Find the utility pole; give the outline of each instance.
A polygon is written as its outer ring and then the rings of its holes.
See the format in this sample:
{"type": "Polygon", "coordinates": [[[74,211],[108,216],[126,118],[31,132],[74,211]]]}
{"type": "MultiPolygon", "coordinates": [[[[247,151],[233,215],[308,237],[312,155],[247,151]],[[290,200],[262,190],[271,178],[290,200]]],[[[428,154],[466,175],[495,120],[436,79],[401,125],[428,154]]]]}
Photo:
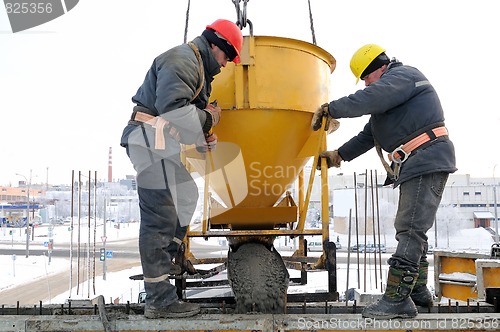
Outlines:
{"type": "Polygon", "coordinates": [[[26,210],[27,214],[26,233],[26,258],[30,257],[29,256],[29,244],[30,238],[29,240],[30,234],[30,190],[31,182],[32,170],[30,170],[30,178],[28,182],[28,179],[24,175],[17,173],[16,174],[16,175],[21,176],[25,179],[27,187],[27,205],[26,210]]]}
{"type": "Polygon", "coordinates": [[[107,238],[106,234],[106,230],[107,216],[106,218],[107,202],[105,197],[104,199],[104,207],[103,220],[104,218],[103,227],[103,235],[102,239],[103,245],[104,254],[103,265],[103,280],[106,280],[106,271],[107,267],[106,262],[106,258],[105,254],[106,250],[105,248],[107,238]]]}
{"type": "Polygon", "coordinates": [[[49,217],[48,239],[48,265],[50,265],[51,261],[53,246],[53,227],[54,229],[53,221],[54,219],[57,220],[57,199],[55,199],[54,202],[54,212],[55,218],[49,217]]]}
{"type": "Polygon", "coordinates": [[[434,245],[437,249],[438,245],[438,234],[437,230],[438,226],[437,220],[437,216],[435,217],[434,226],[434,245]]]}
{"type": "Polygon", "coordinates": [[[31,232],[30,225],[30,213],[29,209],[30,201],[30,184],[28,184],[27,195],[27,217],[26,236],[26,258],[30,257],[29,256],[29,244],[30,230],[31,232]]]}
{"type": "Polygon", "coordinates": [[[494,207],[495,225],[495,242],[498,243],[499,243],[498,224],[497,204],[497,199],[496,184],[493,189],[494,197],[494,202],[495,206],[494,207]]]}
{"type": "Polygon", "coordinates": [[[497,195],[496,188],[495,169],[497,165],[496,163],[493,168],[493,179],[494,183],[493,184],[494,204],[494,208],[495,224],[495,242],[498,243],[499,243],[499,238],[498,223],[497,204],[497,195]]]}

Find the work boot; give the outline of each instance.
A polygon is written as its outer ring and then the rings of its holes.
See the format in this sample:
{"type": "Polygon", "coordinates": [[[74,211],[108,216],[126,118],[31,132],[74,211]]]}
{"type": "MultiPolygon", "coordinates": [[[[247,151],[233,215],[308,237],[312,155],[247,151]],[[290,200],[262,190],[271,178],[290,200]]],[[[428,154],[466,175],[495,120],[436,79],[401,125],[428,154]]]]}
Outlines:
{"type": "Polygon", "coordinates": [[[433,296],[429,290],[427,286],[428,274],[428,270],[429,262],[425,261],[421,261],[419,266],[418,277],[410,296],[413,301],[415,305],[424,307],[429,308],[433,306],[433,296]]]}
{"type": "Polygon", "coordinates": [[[418,272],[412,272],[392,267],[389,268],[386,291],[382,297],[376,302],[365,307],[362,312],[362,317],[378,319],[407,318],[414,318],[417,314],[417,309],[410,296],[418,276],[418,272]]]}
{"type": "Polygon", "coordinates": [[[157,308],[146,305],[144,313],[145,318],[153,319],[160,318],[178,318],[194,316],[200,312],[200,307],[198,304],[185,302],[178,300],[165,307],[157,308]]]}

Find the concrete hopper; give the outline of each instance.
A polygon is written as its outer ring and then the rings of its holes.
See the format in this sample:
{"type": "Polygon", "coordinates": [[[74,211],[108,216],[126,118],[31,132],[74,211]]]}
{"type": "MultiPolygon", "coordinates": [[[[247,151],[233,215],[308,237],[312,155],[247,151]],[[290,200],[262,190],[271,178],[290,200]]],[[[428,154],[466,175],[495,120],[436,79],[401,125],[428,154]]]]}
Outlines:
{"type": "Polygon", "coordinates": [[[319,105],[329,100],[330,73],[335,69],[335,59],[327,52],[313,44],[288,38],[261,36],[245,36],[240,65],[229,63],[214,80],[211,101],[216,100],[223,111],[220,123],[214,128],[219,140],[216,150],[201,156],[188,155],[188,160],[198,173],[204,175],[221,204],[212,204],[210,211],[210,225],[227,224],[232,229],[273,229],[276,225],[297,221],[297,205],[282,203],[309,158],[317,154],[324,135],[311,130],[310,123],[313,113],[319,105]]]}

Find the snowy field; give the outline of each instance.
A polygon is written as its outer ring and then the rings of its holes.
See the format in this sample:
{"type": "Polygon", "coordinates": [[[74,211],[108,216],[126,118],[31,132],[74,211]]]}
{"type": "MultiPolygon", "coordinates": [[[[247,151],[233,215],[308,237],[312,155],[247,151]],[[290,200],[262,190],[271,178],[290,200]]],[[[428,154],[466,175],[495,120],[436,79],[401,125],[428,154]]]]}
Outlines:
{"type": "MultiPolygon", "coordinates": [[[[129,280],[129,276],[143,273],[140,266],[118,272],[108,272],[104,281],[102,274],[81,283],[77,294],[76,287],[61,294],[53,294],[49,291],[50,297],[42,301],[46,304],[63,303],[68,299],[92,299],[99,295],[103,295],[107,303],[115,301],[122,303],[129,301],[133,303],[137,301],[138,294],[142,288],[142,281],[129,280]]],[[[2,267],[0,271],[0,303],[6,303],[1,300],[3,290],[36,280],[40,280],[41,288],[51,275],[70,269],[70,258],[52,257],[50,263],[47,254],[42,256],[8,255],[0,255],[0,263],[2,267]]],[[[439,239],[440,243],[449,243],[450,247],[446,249],[475,251],[489,253],[493,240],[488,232],[483,229],[469,229],[459,231],[451,238],[439,239]]],[[[359,273],[361,278],[358,286],[358,273],[355,253],[350,253],[349,282],[347,284],[347,264],[337,264],[337,283],[338,291],[342,295],[346,288],[364,288],[364,271],[362,261],[359,273]]],[[[308,286],[289,286],[289,293],[304,292],[319,292],[327,290],[327,281],[326,272],[318,272],[308,273],[308,286]]],[[[3,228],[0,231],[0,248],[5,249],[13,248],[20,249],[25,249],[25,239],[24,230],[3,228]]],[[[121,224],[119,229],[107,225],[107,242],[132,239],[137,238],[139,223],[121,224]]],[[[35,231],[35,240],[30,243],[30,249],[47,249],[48,235],[48,227],[38,227],[35,231]]],[[[66,225],[62,225],[55,228],[53,232],[54,248],[62,244],[68,244],[71,240],[71,233],[66,225]]],[[[208,245],[218,255],[225,257],[227,253],[227,247],[219,245],[217,239],[204,240],[196,238],[192,241],[208,245]]],[[[381,281],[379,273],[376,281],[373,273],[367,272],[366,287],[374,292],[381,292],[381,281]]],[[[291,255],[289,242],[286,247],[280,238],[275,244],[284,256],[291,255]]],[[[382,279],[385,283],[387,267],[385,263],[391,254],[387,253],[382,256],[382,279]]],[[[96,247],[101,247],[102,225],[96,229],[96,247]]],[[[335,239],[338,235],[343,248],[347,248],[347,235],[334,233],[335,239]]],[[[89,239],[87,228],[82,226],[80,236],[83,243],[89,239]]],[[[433,266],[430,266],[429,286],[433,287],[433,266]]],[[[344,249],[337,252],[338,257],[347,257],[348,252],[344,249]]],[[[291,277],[300,277],[299,271],[290,270],[291,277]]],[[[94,229],[90,228],[91,234],[90,241],[92,245],[94,237],[94,229]]],[[[319,256],[321,252],[311,252],[308,256],[319,256]]],[[[208,290],[203,296],[211,296],[212,291],[208,290]]],[[[387,247],[391,248],[393,243],[388,241],[387,247]]],[[[73,242],[78,234],[73,232],[73,242]]],[[[225,289],[226,295],[230,294],[230,289],[225,289]]],[[[199,268],[210,268],[211,266],[199,266],[199,268]]],[[[223,274],[213,278],[224,278],[223,274]]],[[[97,264],[102,264],[97,257],[97,264]]]]}

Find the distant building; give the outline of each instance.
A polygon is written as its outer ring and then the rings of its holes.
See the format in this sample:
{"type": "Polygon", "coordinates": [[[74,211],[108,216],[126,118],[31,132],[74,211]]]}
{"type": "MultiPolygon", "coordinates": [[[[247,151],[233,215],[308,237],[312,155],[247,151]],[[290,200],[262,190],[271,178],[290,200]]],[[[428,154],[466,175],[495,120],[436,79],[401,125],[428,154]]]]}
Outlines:
{"type": "Polygon", "coordinates": [[[474,227],[476,228],[480,227],[487,228],[491,227],[491,222],[495,217],[492,213],[483,211],[478,211],[480,212],[474,212],[474,227]]]}
{"type": "Polygon", "coordinates": [[[132,175],[128,175],[127,174],[126,179],[123,179],[119,180],[120,185],[126,186],[128,190],[137,190],[136,178],[132,175]]]}
{"type": "MultiPolygon", "coordinates": [[[[26,184],[25,186],[23,180],[20,187],[10,187],[0,186],[0,202],[11,203],[17,203],[22,202],[26,203],[28,191],[26,184]]],[[[45,191],[41,189],[34,187],[30,187],[29,190],[30,201],[36,199],[45,195],[45,191]]]]}
{"type": "Polygon", "coordinates": [[[45,195],[45,191],[36,186],[28,188],[23,181],[20,181],[20,187],[10,187],[0,186],[0,225],[21,225],[26,223],[28,210],[33,221],[36,215],[37,217],[40,208],[39,201],[45,195]],[[28,191],[29,193],[29,206],[28,203],[28,191]]]}
{"type": "MultiPolygon", "coordinates": [[[[383,186],[387,174],[376,173],[369,170],[367,174],[363,173],[356,174],[356,180],[353,175],[340,174],[328,176],[329,203],[337,224],[336,230],[340,232],[347,232],[349,213],[354,220],[356,212],[359,218],[364,221],[365,213],[367,221],[366,226],[368,232],[372,232],[373,218],[391,219],[389,223],[393,222],[399,199],[399,189],[391,186],[383,186]],[[354,201],[358,202],[357,207],[354,201]]],[[[450,174],[437,215],[436,225],[451,224],[457,229],[483,227],[494,235],[496,231],[495,206],[500,213],[499,205],[500,197],[495,200],[495,178],[472,178],[467,174],[450,174]]],[[[311,194],[310,207],[317,208],[321,198],[321,184],[318,176],[316,177],[311,194]]],[[[305,173],[304,179],[309,179],[309,174],[305,173]]]]}

